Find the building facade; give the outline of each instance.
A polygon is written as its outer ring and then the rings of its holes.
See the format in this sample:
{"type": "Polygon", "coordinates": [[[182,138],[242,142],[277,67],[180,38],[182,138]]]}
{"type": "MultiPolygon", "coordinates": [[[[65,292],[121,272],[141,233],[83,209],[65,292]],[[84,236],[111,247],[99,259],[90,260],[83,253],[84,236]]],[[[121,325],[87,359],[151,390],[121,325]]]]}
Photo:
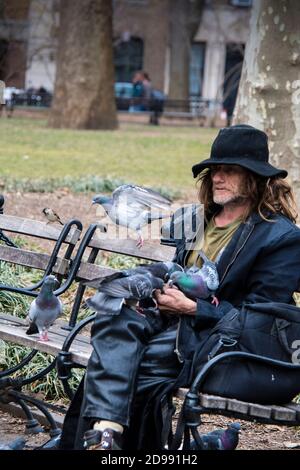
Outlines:
{"type": "MultiPolygon", "coordinates": [[[[154,87],[163,91],[168,96],[174,99],[185,99],[197,97],[213,101],[223,102],[229,109],[235,98],[243,57],[243,53],[249,32],[249,23],[252,0],[203,0],[202,7],[196,27],[190,28],[190,12],[191,0],[114,0],[114,39],[116,81],[130,81],[135,70],[143,69],[149,74],[154,87]]],[[[20,62],[27,63],[22,72],[8,80],[10,85],[27,88],[44,88],[53,92],[55,76],[55,56],[57,45],[57,29],[59,25],[59,0],[18,0],[18,5],[24,4],[22,20],[23,24],[22,35],[20,27],[15,41],[22,52],[20,62]]],[[[0,30],[0,43],[7,40],[3,26],[0,30]]],[[[5,80],[5,67],[0,68],[0,79],[5,80]]],[[[2,55],[6,56],[3,48],[2,55]]]]}

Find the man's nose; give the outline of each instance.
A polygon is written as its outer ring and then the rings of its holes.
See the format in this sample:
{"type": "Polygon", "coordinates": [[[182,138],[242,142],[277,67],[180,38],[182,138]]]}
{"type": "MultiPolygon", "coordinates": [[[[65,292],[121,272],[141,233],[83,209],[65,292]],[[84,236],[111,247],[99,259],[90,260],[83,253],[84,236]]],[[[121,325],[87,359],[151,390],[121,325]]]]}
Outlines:
{"type": "Polygon", "coordinates": [[[217,170],[213,173],[212,178],[213,182],[217,182],[224,181],[225,177],[225,173],[224,171],[220,169],[221,170],[217,170]]]}

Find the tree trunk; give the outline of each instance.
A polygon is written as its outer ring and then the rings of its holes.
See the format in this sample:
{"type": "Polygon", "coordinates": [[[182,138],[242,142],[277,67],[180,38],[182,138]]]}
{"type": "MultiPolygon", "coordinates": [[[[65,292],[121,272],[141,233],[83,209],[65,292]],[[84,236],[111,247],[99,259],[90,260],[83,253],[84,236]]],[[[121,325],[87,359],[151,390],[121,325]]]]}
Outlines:
{"type": "Polygon", "coordinates": [[[243,68],[235,111],[233,123],[247,123],[263,130],[268,134],[271,161],[276,166],[284,168],[289,172],[289,180],[295,191],[299,210],[300,208],[300,77],[300,0],[255,0],[251,20],[250,36],[246,48],[243,68]]]}
{"type": "Polygon", "coordinates": [[[190,53],[191,42],[192,42],[200,23],[203,5],[203,0],[196,0],[192,2],[189,0],[170,0],[170,77],[172,77],[170,84],[169,98],[174,99],[189,99],[189,75],[190,53]]]}
{"type": "Polygon", "coordinates": [[[114,73],[112,39],[112,0],[107,0],[61,0],[59,40],[58,46],[57,67],[54,98],[49,121],[49,125],[57,128],[92,129],[113,129],[117,127],[114,91],[114,73]]]}

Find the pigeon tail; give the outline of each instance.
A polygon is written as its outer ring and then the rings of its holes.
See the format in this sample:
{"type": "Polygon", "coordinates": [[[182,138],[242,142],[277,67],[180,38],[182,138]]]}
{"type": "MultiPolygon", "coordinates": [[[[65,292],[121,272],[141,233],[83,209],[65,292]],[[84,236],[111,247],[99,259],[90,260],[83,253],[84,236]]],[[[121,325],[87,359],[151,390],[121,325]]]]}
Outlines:
{"type": "Polygon", "coordinates": [[[27,329],[26,333],[27,335],[31,335],[39,333],[39,331],[37,325],[33,322],[31,322],[28,329],[27,329]]]}
{"type": "Polygon", "coordinates": [[[87,299],[86,303],[90,309],[94,310],[98,313],[105,315],[119,315],[121,311],[122,306],[124,302],[124,298],[120,298],[112,297],[106,294],[101,292],[97,292],[92,298],[87,299]]]}

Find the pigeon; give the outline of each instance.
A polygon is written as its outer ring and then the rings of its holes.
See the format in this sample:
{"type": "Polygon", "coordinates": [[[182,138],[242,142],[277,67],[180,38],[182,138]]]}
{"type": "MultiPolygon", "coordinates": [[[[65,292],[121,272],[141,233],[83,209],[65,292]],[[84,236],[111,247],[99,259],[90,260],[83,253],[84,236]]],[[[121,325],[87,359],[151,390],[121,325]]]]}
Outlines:
{"type": "Polygon", "coordinates": [[[161,211],[170,211],[171,200],[167,199],[151,189],[134,185],[126,184],[120,186],[112,192],[112,198],[101,195],[97,195],[93,198],[92,203],[102,205],[106,213],[115,224],[129,228],[137,232],[138,236],[137,246],[140,248],[144,245],[144,240],[142,234],[142,228],[153,221],[169,217],[170,214],[166,214],[161,211]]]}
{"type": "Polygon", "coordinates": [[[14,440],[8,443],[2,442],[0,440],[0,451],[9,450],[21,450],[25,447],[26,441],[23,437],[19,437],[14,440]]]}
{"type": "MultiPolygon", "coordinates": [[[[209,433],[200,435],[203,446],[202,450],[233,450],[237,447],[239,440],[239,434],[241,427],[239,423],[230,423],[226,430],[218,429],[213,431],[209,433]]],[[[194,450],[200,449],[197,445],[196,441],[191,441],[191,449],[194,450]]]]}
{"type": "Polygon", "coordinates": [[[61,300],[55,296],[53,292],[58,284],[57,279],[52,275],[48,275],[45,279],[37,297],[31,304],[27,318],[30,324],[26,334],[30,335],[39,332],[41,342],[42,341],[48,341],[48,329],[54,322],[58,316],[62,314],[63,308],[61,300]]]}
{"type": "Polygon", "coordinates": [[[103,279],[99,286],[99,290],[93,297],[89,298],[86,302],[89,307],[98,312],[113,315],[118,315],[124,302],[130,306],[136,306],[139,300],[152,298],[154,303],[153,293],[156,289],[160,289],[162,293],[164,284],[162,279],[153,276],[149,273],[145,273],[143,274],[135,274],[128,276],[116,278],[111,280],[103,279]]]}
{"type": "Polygon", "coordinates": [[[206,257],[204,253],[200,250],[196,261],[194,265],[183,272],[174,272],[170,275],[169,286],[175,285],[176,286],[189,297],[194,298],[205,299],[211,296],[213,298],[213,302],[217,306],[219,303],[218,299],[214,296],[214,293],[217,289],[219,285],[219,278],[216,265],[206,257]],[[196,264],[199,257],[201,257],[204,262],[200,269],[196,264]]]}
{"type": "Polygon", "coordinates": [[[95,288],[99,288],[103,281],[107,282],[119,278],[132,276],[136,274],[144,274],[148,275],[150,274],[156,277],[161,279],[165,282],[169,281],[170,275],[174,272],[179,271],[183,272],[183,268],[179,264],[172,262],[165,261],[167,262],[159,262],[148,264],[141,264],[134,268],[117,271],[109,276],[96,278],[90,281],[82,283],[87,286],[95,288]]]}
{"type": "Polygon", "coordinates": [[[43,215],[44,214],[48,221],[47,224],[56,222],[62,225],[64,225],[64,224],[61,220],[59,216],[55,211],[50,208],[44,208],[42,211],[43,215]]]}

